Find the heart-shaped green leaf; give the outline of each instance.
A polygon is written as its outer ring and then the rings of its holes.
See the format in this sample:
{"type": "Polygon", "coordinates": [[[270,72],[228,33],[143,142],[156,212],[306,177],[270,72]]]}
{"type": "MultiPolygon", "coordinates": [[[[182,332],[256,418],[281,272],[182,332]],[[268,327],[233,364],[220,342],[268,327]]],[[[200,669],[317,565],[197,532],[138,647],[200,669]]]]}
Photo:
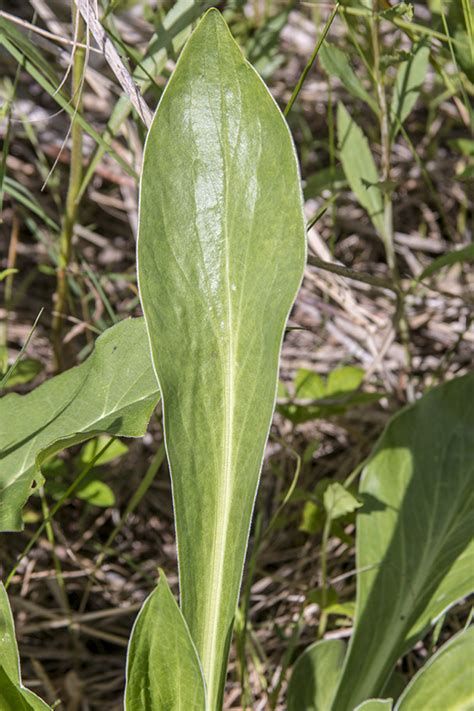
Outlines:
{"type": "Polygon", "coordinates": [[[147,138],[141,184],[138,265],[140,292],[155,366],[163,398],[165,436],[172,478],[180,573],[181,606],[203,666],[211,709],[219,708],[254,499],[274,405],[280,349],[286,319],[300,284],[305,260],[305,234],[299,174],[295,152],[286,123],[260,77],[244,59],[220,14],[214,8],[205,15],[184,49],[161,100],[147,138]]]}
{"type": "Polygon", "coordinates": [[[152,367],[143,319],[129,319],[110,328],[98,338],[94,352],[83,364],[53,378],[26,395],[10,394],[0,399],[0,531],[22,529],[21,509],[29,496],[34,481],[41,481],[40,464],[54,453],[101,433],[134,437],[144,435],[151,414],[159,398],[158,386],[152,367]]]}
{"type": "Polygon", "coordinates": [[[125,711],[206,711],[207,707],[204,681],[198,656],[187,626],[182,614],[170,589],[164,573],[160,570],[160,579],[156,588],[143,605],[135,622],[130,639],[127,661],[127,679],[125,697],[125,711]]]}

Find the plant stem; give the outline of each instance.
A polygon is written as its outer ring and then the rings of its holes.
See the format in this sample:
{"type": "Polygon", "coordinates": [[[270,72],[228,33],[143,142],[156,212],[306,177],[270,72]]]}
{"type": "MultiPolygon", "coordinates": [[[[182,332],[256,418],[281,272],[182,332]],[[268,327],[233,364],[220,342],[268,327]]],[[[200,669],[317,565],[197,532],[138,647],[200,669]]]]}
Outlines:
{"type": "MultiPolygon", "coordinates": [[[[64,316],[67,310],[67,298],[68,294],[67,275],[72,253],[72,240],[78,207],[78,196],[82,179],[82,129],[78,121],[73,118],[71,133],[71,147],[69,180],[59,245],[57,281],[55,300],[55,310],[52,327],[53,335],[53,344],[56,370],[61,370],[63,365],[62,341],[63,323],[64,316]]],[[[73,35],[79,44],[75,46],[73,57],[71,103],[75,111],[80,111],[82,102],[81,93],[85,63],[86,51],[83,45],[85,29],[84,22],[74,3],[73,35]]]]}
{"type": "Polygon", "coordinates": [[[314,255],[308,255],[307,262],[309,265],[317,267],[342,277],[349,278],[379,288],[387,289],[397,294],[401,290],[398,286],[390,280],[368,274],[355,270],[349,268],[339,264],[325,261],[314,255]]]}
{"type": "Polygon", "coordinates": [[[317,636],[318,640],[323,638],[326,630],[328,617],[326,612],[327,602],[327,552],[330,530],[332,522],[330,516],[327,516],[324,526],[321,545],[321,610],[317,636]]]}
{"type": "MultiPolygon", "coordinates": [[[[381,146],[382,153],[381,160],[381,178],[384,218],[384,233],[382,237],[384,244],[387,261],[391,274],[393,283],[397,286],[397,307],[395,315],[395,320],[405,353],[405,365],[409,372],[411,363],[409,328],[406,316],[404,295],[399,286],[399,275],[394,245],[394,233],[392,200],[390,184],[390,163],[391,153],[390,122],[385,89],[385,80],[380,61],[379,20],[377,12],[379,0],[372,0],[372,12],[370,24],[373,52],[374,74],[379,111],[381,146]]],[[[411,400],[410,393],[407,394],[411,400]]]]}

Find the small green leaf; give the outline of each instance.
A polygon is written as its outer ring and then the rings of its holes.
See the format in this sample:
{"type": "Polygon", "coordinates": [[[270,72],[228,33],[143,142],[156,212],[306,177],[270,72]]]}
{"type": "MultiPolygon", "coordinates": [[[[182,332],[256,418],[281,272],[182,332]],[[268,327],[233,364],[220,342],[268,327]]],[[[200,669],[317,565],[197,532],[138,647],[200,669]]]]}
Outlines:
{"type": "Polygon", "coordinates": [[[362,383],[365,376],[365,372],[362,368],[351,366],[345,366],[332,370],[328,377],[326,388],[326,397],[332,397],[352,392],[358,388],[362,383]]]}
{"type": "Polygon", "coordinates": [[[466,247],[449,252],[433,260],[422,272],[417,278],[417,281],[421,281],[431,276],[446,266],[451,266],[458,263],[474,261],[474,243],[466,246],[466,247]]]}
{"type": "Polygon", "coordinates": [[[341,517],[354,511],[362,506],[362,503],[345,488],[336,481],[328,486],[324,494],[324,507],[328,517],[332,520],[341,517]]]}
{"type": "Polygon", "coordinates": [[[70,446],[84,441],[102,432],[124,436],[141,436],[145,433],[148,421],[159,398],[158,385],[152,368],[145,327],[143,319],[130,319],[117,324],[101,335],[91,356],[82,364],[47,381],[27,395],[9,394],[0,399],[0,530],[20,530],[22,526],[20,510],[31,493],[33,481],[42,482],[41,464],[54,454],[70,446]]]}
{"type": "Polygon", "coordinates": [[[350,115],[344,105],[339,101],[337,112],[338,141],[340,156],[344,171],[350,186],[360,204],[368,213],[379,236],[384,239],[386,234],[383,215],[383,202],[377,169],[366,137],[361,129],[350,115]]]}
{"type": "Polygon", "coordinates": [[[294,666],[288,687],[287,700],[287,711],[328,711],[331,707],[331,703],[338,680],[340,675],[345,653],[345,643],[341,640],[324,640],[308,647],[300,656],[294,666]]]}
{"type": "Polygon", "coordinates": [[[143,605],[132,630],[127,657],[127,673],[125,697],[125,711],[206,711],[207,707],[205,685],[197,652],[189,632],[187,625],[170,589],[164,573],[160,571],[159,583],[143,605]]]}
{"type": "Polygon", "coordinates": [[[314,534],[321,530],[324,522],[324,513],[318,505],[311,501],[307,501],[304,506],[302,514],[302,519],[298,530],[310,534],[314,534]]]}
{"type": "Polygon", "coordinates": [[[474,685],[473,670],[474,648],[474,626],[461,632],[452,638],[436,652],[413,678],[396,704],[395,711],[433,711],[433,700],[436,699],[436,708],[452,711],[467,711],[474,708],[474,685]]]}
{"type": "MultiPolygon", "coordinates": [[[[128,446],[119,439],[115,439],[107,448],[104,452],[97,457],[98,453],[109,443],[112,438],[108,435],[102,435],[87,442],[81,449],[79,454],[74,460],[76,467],[84,467],[94,461],[94,468],[108,463],[122,456],[128,452],[128,446]]],[[[146,342],[142,345],[146,347],[146,342]]]]}
{"type": "Polygon", "coordinates": [[[430,51],[429,46],[426,41],[419,41],[413,48],[412,55],[408,60],[401,63],[398,68],[395,83],[392,100],[390,107],[390,118],[392,125],[392,141],[398,132],[400,127],[412,110],[418,98],[427,75],[430,51]]]}
{"type": "Polygon", "coordinates": [[[115,503],[115,496],[112,490],[108,485],[96,477],[82,486],[79,487],[76,493],[77,497],[92,505],[105,508],[113,506],[115,503]]]}
{"type": "Polygon", "coordinates": [[[337,77],[339,79],[350,94],[360,99],[370,106],[375,113],[377,113],[377,104],[372,97],[365,89],[361,81],[354,71],[349,62],[347,54],[331,43],[325,42],[321,47],[319,55],[322,66],[328,75],[337,77]]]}

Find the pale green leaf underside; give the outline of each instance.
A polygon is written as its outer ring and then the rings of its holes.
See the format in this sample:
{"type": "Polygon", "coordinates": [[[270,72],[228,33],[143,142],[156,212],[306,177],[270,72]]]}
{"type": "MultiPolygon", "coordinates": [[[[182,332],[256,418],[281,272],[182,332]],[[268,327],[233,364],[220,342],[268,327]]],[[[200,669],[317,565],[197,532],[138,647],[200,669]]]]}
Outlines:
{"type": "Polygon", "coordinates": [[[472,542],[473,519],[474,433],[474,372],[434,389],[414,405],[404,410],[390,422],[364,472],[359,493],[364,505],[357,517],[357,568],[365,572],[359,574],[356,624],[333,709],[348,711],[363,700],[380,694],[397,659],[437,616],[474,589],[474,560],[472,542]]]}
{"type": "Polygon", "coordinates": [[[379,184],[379,175],[367,139],[362,130],[351,116],[343,104],[339,101],[337,109],[337,123],[339,152],[344,171],[350,186],[360,204],[368,213],[379,236],[384,239],[385,231],[382,194],[379,184]]]}
{"type": "Polygon", "coordinates": [[[390,711],[392,708],[392,699],[369,699],[356,707],[353,711],[390,711]]]}
{"type": "Polygon", "coordinates": [[[204,681],[197,653],[185,621],[170,589],[164,574],[160,572],[160,580],[157,587],[144,603],[136,620],[129,643],[127,663],[127,679],[125,697],[125,711],[205,711],[207,707],[204,681]]]}
{"type": "Polygon", "coordinates": [[[159,104],[146,144],[141,185],[138,266],[140,291],[153,357],[163,396],[165,435],[172,477],[180,571],[181,606],[202,662],[212,710],[219,704],[255,493],[274,405],[280,348],[285,322],[301,281],[305,257],[305,234],[297,160],[286,123],[262,81],[243,57],[220,14],[214,9],[207,13],[185,47],[159,104]]]}
{"type": "Polygon", "coordinates": [[[27,395],[10,394],[0,399],[0,530],[20,530],[22,526],[21,509],[30,494],[33,481],[41,480],[40,465],[46,458],[67,447],[100,433],[128,436],[140,436],[144,434],[151,414],[159,398],[158,386],[152,366],[143,319],[130,319],[113,326],[98,338],[94,351],[84,363],[46,382],[27,395]]]}
{"type": "Polygon", "coordinates": [[[396,706],[396,711],[432,711],[437,708],[447,711],[471,711],[474,707],[474,673],[473,669],[474,651],[474,627],[458,634],[443,646],[422,668],[412,680],[400,698],[396,706]]]}
{"type": "Polygon", "coordinates": [[[50,711],[50,707],[32,692],[23,687],[20,674],[20,665],[13,618],[6,591],[2,583],[0,584],[0,711],[50,711]]]}
{"type": "Polygon", "coordinates": [[[287,698],[287,711],[328,711],[336,688],[344,658],[346,646],[343,640],[325,640],[313,644],[304,651],[298,659],[294,667],[288,687],[287,698]]]}

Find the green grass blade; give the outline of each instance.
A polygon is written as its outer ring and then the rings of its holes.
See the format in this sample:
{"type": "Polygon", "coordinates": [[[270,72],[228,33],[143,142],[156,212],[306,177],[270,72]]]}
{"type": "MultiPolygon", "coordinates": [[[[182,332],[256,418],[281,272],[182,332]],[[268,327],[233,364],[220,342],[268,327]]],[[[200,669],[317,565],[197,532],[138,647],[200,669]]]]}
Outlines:
{"type": "Polygon", "coordinates": [[[287,125],[263,82],[243,57],[220,14],[215,10],[208,11],[186,46],[159,105],[146,144],[141,185],[138,266],[140,292],[156,370],[163,396],[165,437],[172,476],[179,560],[182,609],[202,662],[212,711],[219,708],[255,493],[275,400],[279,355],[285,322],[301,281],[305,259],[305,231],[297,161],[287,125]]]}

